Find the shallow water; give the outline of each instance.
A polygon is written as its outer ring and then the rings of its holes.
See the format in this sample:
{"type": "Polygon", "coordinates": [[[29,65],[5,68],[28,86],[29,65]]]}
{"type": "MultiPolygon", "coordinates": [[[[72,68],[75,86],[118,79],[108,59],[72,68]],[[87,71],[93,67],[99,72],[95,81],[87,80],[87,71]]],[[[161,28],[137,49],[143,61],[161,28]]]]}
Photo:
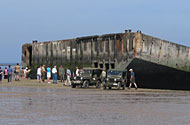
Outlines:
{"type": "Polygon", "coordinates": [[[20,87],[0,87],[0,124],[22,125],[23,124],[44,124],[48,125],[54,124],[58,125],[67,124],[72,124],[82,125],[93,124],[91,125],[100,124],[98,125],[107,124],[124,125],[128,124],[143,125],[156,125],[165,124],[169,125],[180,124],[190,124],[190,92],[169,91],[161,92],[157,91],[153,92],[141,91],[126,91],[89,89],[82,89],[60,88],[50,88],[20,87]]]}

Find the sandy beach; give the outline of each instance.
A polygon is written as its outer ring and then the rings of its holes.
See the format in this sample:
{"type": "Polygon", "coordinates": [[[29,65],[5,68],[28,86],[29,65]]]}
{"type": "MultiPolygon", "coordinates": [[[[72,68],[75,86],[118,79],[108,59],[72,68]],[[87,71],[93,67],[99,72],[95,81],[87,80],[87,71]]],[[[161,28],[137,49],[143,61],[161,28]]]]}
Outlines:
{"type": "MultiPolygon", "coordinates": [[[[57,84],[53,84],[53,82],[51,79],[51,83],[50,83],[45,82],[41,83],[40,84],[38,80],[24,79],[20,81],[16,81],[14,80],[10,83],[9,84],[5,78],[2,82],[1,84],[0,82],[0,87],[38,87],[55,88],[71,88],[71,86],[67,86],[63,85],[64,84],[58,81],[58,83],[57,84]]],[[[113,88],[114,89],[109,91],[114,91],[113,90],[117,91],[134,92],[181,92],[190,93],[190,91],[177,90],[173,90],[157,89],[150,89],[142,88],[138,88],[138,90],[136,90],[133,88],[129,90],[127,87],[125,90],[117,90],[113,88]]],[[[87,89],[91,90],[95,90],[98,91],[98,90],[102,91],[103,90],[102,88],[98,89],[95,88],[95,86],[91,86],[87,89]]],[[[75,89],[86,89],[84,88],[72,88],[75,89]]],[[[106,91],[105,89],[104,91],[106,91]]],[[[106,90],[108,91],[110,90],[106,90]]]]}
{"type": "Polygon", "coordinates": [[[99,124],[110,125],[124,125],[128,124],[143,125],[155,125],[166,124],[170,125],[177,124],[188,124],[190,121],[190,111],[188,110],[190,107],[190,91],[161,90],[149,89],[141,89],[135,90],[134,88],[129,90],[109,90],[97,89],[94,87],[90,87],[89,89],[77,88],[72,88],[69,86],[63,86],[63,84],[57,83],[59,84],[38,83],[37,80],[23,80],[18,82],[14,81],[11,83],[7,83],[7,81],[3,81],[0,85],[0,124],[25,124],[29,125],[38,124],[43,124],[50,125],[54,124],[59,125],[65,124],[74,125],[95,125],[99,124]]]}

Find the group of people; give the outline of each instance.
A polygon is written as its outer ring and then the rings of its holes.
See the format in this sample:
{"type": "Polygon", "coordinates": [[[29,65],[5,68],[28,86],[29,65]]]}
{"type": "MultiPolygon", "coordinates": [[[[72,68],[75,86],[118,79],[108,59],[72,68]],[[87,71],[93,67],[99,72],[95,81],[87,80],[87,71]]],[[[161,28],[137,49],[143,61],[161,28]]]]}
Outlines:
{"type": "Polygon", "coordinates": [[[65,68],[61,65],[58,69],[57,66],[54,66],[51,70],[50,66],[45,67],[45,65],[42,66],[40,66],[37,70],[37,79],[41,84],[41,82],[45,82],[45,78],[47,77],[47,83],[51,83],[50,80],[52,76],[53,80],[53,83],[56,84],[57,84],[58,75],[59,75],[60,81],[61,82],[63,83],[64,81],[64,85],[71,85],[71,76],[79,76],[79,70],[77,66],[75,72],[72,73],[70,69],[68,67],[65,71],[65,68]]]}
{"type": "MultiPolygon", "coordinates": [[[[46,69],[44,64],[43,66],[40,66],[37,70],[37,78],[41,84],[41,82],[45,82],[45,77],[47,77],[47,83],[50,83],[51,73],[53,76],[53,83],[56,84],[57,84],[57,76],[58,74],[60,78],[60,82],[64,82],[64,85],[71,85],[71,77],[79,76],[82,71],[82,69],[79,69],[77,66],[76,69],[72,74],[71,71],[68,67],[66,70],[65,70],[62,65],[57,70],[57,66],[53,66],[55,67],[51,69],[48,65],[46,69]]],[[[128,88],[130,89],[133,84],[134,84],[134,85],[137,90],[137,85],[135,81],[135,74],[133,70],[133,69],[128,70],[130,71],[130,83],[128,88]]],[[[104,81],[105,81],[106,76],[106,72],[104,69],[101,74],[101,80],[104,81]]]]}
{"type": "Polygon", "coordinates": [[[20,81],[20,79],[28,78],[28,75],[30,71],[28,68],[29,67],[23,68],[23,67],[21,68],[19,64],[18,62],[14,67],[11,67],[11,65],[8,66],[8,69],[6,66],[4,70],[0,67],[0,83],[2,83],[3,78],[8,80],[8,82],[12,82],[13,75],[14,75],[15,81],[20,81]]]}
{"type": "MultiPolygon", "coordinates": [[[[43,82],[45,82],[45,78],[47,77],[47,83],[50,83],[51,76],[52,76],[54,85],[55,84],[57,84],[57,79],[59,74],[60,82],[64,82],[64,85],[71,85],[71,77],[79,76],[82,71],[82,69],[78,69],[80,68],[76,67],[76,70],[73,72],[68,68],[65,70],[62,65],[57,69],[57,66],[54,66],[51,70],[50,66],[45,67],[45,65],[41,66],[37,69],[37,78],[40,83],[43,82]]],[[[7,79],[9,83],[10,82],[12,81],[13,72],[14,73],[15,79],[15,81],[20,81],[20,79],[26,78],[30,77],[27,75],[29,75],[30,69],[27,68],[29,67],[24,68],[20,68],[20,67],[19,63],[12,68],[9,64],[8,69],[6,66],[4,70],[0,67],[0,84],[2,81],[4,75],[4,79],[7,79]]],[[[133,70],[134,69],[130,69],[130,79],[129,90],[131,87],[133,83],[135,87],[137,90],[137,84],[135,82],[135,74],[133,70]]],[[[106,76],[106,72],[107,71],[103,70],[101,75],[102,81],[105,81],[106,76]]]]}

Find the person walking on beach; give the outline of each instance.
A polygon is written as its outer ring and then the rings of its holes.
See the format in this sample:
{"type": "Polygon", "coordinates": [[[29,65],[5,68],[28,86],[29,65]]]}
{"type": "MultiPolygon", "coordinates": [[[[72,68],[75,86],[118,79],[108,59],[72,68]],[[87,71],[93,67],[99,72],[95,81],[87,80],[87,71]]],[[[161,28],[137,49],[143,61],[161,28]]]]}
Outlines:
{"type": "Polygon", "coordinates": [[[137,89],[137,84],[135,82],[135,72],[134,74],[133,69],[131,69],[129,70],[131,74],[130,73],[131,77],[130,75],[130,81],[129,90],[131,88],[132,84],[134,84],[136,89],[137,89]]]}
{"type": "Polygon", "coordinates": [[[21,79],[19,77],[20,67],[18,62],[16,66],[14,66],[15,72],[15,81],[19,81],[21,79]]]}
{"type": "Polygon", "coordinates": [[[53,83],[56,84],[57,84],[57,67],[55,65],[53,69],[52,68],[53,79],[53,83]]]}
{"type": "Polygon", "coordinates": [[[31,70],[31,68],[30,70],[27,66],[25,69],[25,75],[27,80],[30,76],[29,75],[29,74],[31,70]]]}
{"type": "Polygon", "coordinates": [[[71,76],[71,72],[69,68],[68,68],[66,72],[67,78],[67,84],[70,85],[71,85],[71,81],[70,80],[71,76]]]}
{"type": "Polygon", "coordinates": [[[7,79],[8,78],[8,74],[7,67],[5,67],[4,72],[4,79],[7,79]]]}
{"type": "Polygon", "coordinates": [[[3,72],[0,66],[0,83],[2,83],[2,80],[3,72]]]}
{"type": "Polygon", "coordinates": [[[106,77],[106,73],[105,68],[102,72],[100,78],[101,76],[101,80],[104,85],[105,83],[106,77]]]}
{"type": "Polygon", "coordinates": [[[51,68],[48,66],[46,70],[47,70],[47,82],[50,83],[51,73],[51,68]]]}
{"type": "Polygon", "coordinates": [[[63,82],[64,80],[65,70],[62,65],[59,67],[59,72],[60,82],[63,82]]]}
{"type": "Polygon", "coordinates": [[[13,70],[9,64],[8,70],[7,68],[8,76],[8,82],[12,82],[12,76],[13,70]]]}
{"type": "Polygon", "coordinates": [[[45,66],[44,64],[41,69],[42,75],[41,73],[42,77],[42,82],[45,82],[45,77],[46,73],[45,66]]]}
{"type": "Polygon", "coordinates": [[[37,79],[39,82],[40,84],[41,82],[41,73],[42,75],[41,68],[43,67],[40,66],[37,70],[37,79]]]}

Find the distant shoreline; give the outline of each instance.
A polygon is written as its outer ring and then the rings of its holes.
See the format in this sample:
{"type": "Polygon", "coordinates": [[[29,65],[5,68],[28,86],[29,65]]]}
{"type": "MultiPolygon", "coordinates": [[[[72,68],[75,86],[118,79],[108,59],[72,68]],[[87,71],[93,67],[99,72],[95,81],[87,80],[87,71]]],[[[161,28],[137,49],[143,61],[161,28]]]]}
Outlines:
{"type": "MultiPolygon", "coordinates": [[[[13,66],[17,64],[18,63],[0,63],[0,66],[9,66],[9,65],[13,66]]],[[[21,65],[21,63],[18,64],[21,65]]]]}

